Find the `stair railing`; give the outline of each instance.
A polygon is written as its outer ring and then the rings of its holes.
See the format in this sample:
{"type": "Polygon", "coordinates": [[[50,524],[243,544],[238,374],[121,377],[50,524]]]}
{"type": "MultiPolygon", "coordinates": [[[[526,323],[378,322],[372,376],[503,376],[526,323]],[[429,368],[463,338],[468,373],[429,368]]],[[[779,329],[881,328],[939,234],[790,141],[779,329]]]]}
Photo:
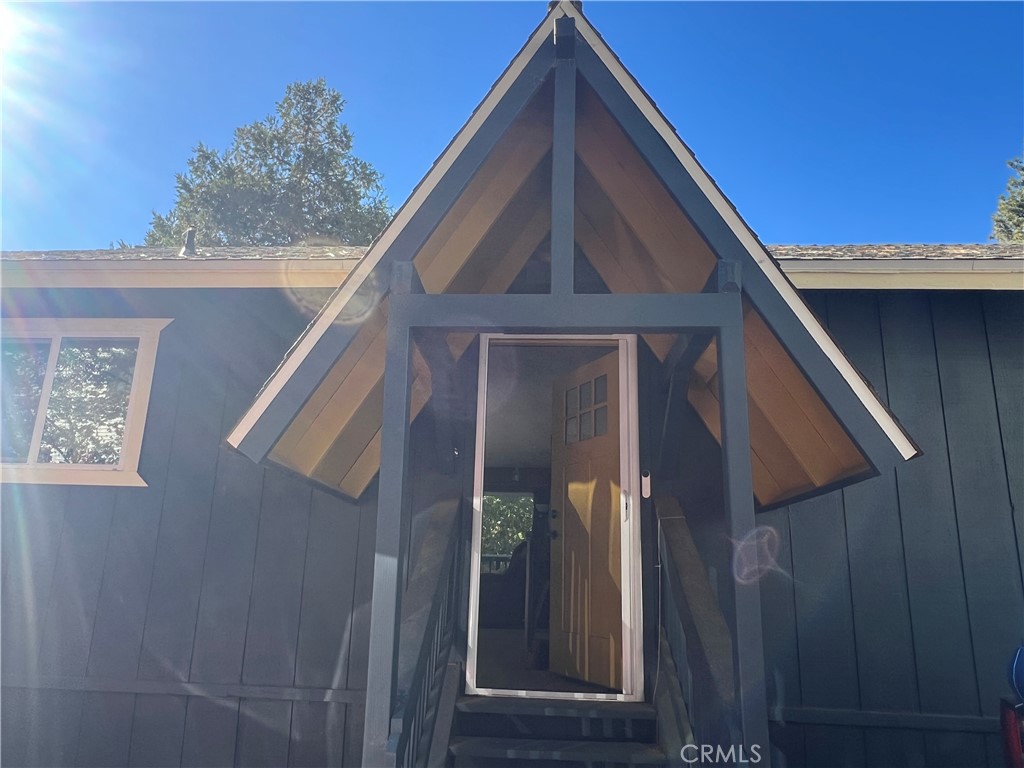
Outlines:
{"type": "Polygon", "coordinates": [[[655,501],[659,530],[661,620],[666,642],[662,647],[670,653],[688,719],[687,728],[692,728],[691,737],[699,744],[729,744],[735,735],[735,690],[731,634],[709,581],[703,562],[677,500],[670,496],[655,501]]]}
{"type": "Polygon", "coordinates": [[[396,766],[411,768],[427,765],[434,733],[435,721],[446,714],[439,712],[439,707],[446,698],[454,708],[454,697],[442,697],[442,686],[453,677],[446,674],[457,621],[462,548],[459,534],[462,529],[463,504],[460,503],[439,575],[419,654],[404,707],[392,721],[392,738],[395,744],[396,766]]]}

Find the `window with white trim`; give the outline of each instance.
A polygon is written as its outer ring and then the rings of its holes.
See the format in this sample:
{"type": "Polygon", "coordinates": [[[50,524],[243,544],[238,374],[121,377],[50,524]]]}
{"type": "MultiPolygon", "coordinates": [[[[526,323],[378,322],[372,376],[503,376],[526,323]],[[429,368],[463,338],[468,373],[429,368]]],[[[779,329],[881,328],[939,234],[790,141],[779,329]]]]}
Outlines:
{"type": "Polygon", "coordinates": [[[6,318],[0,335],[0,396],[0,478],[5,482],[142,486],[146,484],[137,471],[160,331],[171,321],[167,319],[6,318]]]}

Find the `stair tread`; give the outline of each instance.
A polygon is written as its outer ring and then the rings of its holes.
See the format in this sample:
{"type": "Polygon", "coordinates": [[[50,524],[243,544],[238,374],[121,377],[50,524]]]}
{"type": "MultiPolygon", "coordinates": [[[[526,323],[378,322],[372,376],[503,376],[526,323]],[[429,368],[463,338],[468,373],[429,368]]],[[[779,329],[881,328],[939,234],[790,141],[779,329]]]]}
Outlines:
{"type": "Polygon", "coordinates": [[[651,744],[627,742],[608,742],[482,737],[457,737],[450,743],[450,751],[457,757],[474,757],[581,761],[624,762],[638,764],[664,764],[666,760],[665,754],[658,746],[651,744]]]}
{"type": "Polygon", "coordinates": [[[468,713],[557,716],[564,717],[586,717],[598,719],[656,720],[656,714],[653,706],[643,702],[625,702],[617,701],[520,698],[505,697],[463,696],[457,702],[458,711],[468,713]]]}

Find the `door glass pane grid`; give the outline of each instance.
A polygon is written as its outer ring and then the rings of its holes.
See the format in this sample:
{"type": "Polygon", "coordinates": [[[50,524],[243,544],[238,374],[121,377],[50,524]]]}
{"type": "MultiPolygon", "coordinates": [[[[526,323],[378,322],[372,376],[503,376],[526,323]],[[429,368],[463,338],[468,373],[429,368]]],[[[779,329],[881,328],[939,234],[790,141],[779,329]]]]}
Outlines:
{"type": "Polygon", "coordinates": [[[593,384],[590,380],[582,383],[579,388],[579,392],[580,408],[581,410],[590,408],[593,404],[593,384]]]}
{"type": "Polygon", "coordinates": [[[577,388],[573,387],[566,391],[566,416],[573,416],[577,414],[579,410],[579,394],[577,388]]]}
{"type": "Polygon", "coordinates": [[[592,438],[594,435],[593,411],[587,411],[580,414],[580,441],[592,438]]]}
{"type": "Polygon", "coordinates": [[[566,421],[565,434],[565,440],[566,444],[571,444],[577,442],[579,438],[579,431],[577,417],[571,417],[566,421]]]}
{"type": "Polygon", "coordinates": [[[565,443],[569,444],[590,439],[594,437],[606,435],[608,430],[608,408],[606,404],[608,397],[608,387],[607,374],[603,374],[592,380],[589,380],[567,390],[565,394],[566,417],[565,428],[565,443]]]}

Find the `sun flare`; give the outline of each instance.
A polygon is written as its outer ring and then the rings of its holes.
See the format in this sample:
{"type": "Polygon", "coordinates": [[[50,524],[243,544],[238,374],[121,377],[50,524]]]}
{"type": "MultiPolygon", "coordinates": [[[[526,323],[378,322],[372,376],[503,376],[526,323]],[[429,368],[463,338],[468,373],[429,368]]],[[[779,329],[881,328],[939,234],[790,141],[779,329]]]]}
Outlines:
{"type": "Polygon", "coordinates": [[[26,24],[24,18],[11,3],[0,3],[0,54],[5,54],[18,48],[23,40],[26,33],[26,24]]]}

